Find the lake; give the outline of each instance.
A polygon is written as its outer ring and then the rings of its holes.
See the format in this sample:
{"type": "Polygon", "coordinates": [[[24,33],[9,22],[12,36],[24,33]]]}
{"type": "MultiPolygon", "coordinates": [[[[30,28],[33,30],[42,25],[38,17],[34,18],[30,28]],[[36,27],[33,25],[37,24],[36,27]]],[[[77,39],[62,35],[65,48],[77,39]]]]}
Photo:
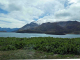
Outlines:
{"type": "Polygon", "coordinates": [[[58,38],[56,37],[61,38],[76,38],[80,37],[80,34],[72,34],[60,35],[54,35],[46,34],[34,33],[20,33],[8,32],[0,32],[0,37],[17,37],[21,38],[26,37],[28,38],[33,37],[51,37],[58,38]]]}

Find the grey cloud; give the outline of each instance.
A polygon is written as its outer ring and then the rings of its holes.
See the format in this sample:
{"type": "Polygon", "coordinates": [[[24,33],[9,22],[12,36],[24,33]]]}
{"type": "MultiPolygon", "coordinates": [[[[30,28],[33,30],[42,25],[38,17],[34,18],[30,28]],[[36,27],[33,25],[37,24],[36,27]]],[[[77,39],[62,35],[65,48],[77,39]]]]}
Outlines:
{"type": "Polygon", "coordinates": [[[20,11],[21,9],[21,7],[17,5],[13,4],[9,4],[8,10],[11,11],[20,11]]]}
{"type": "Polygon", "coordinates": [[[55,14],[55,17],[58,18],[63,17],[67,17],[71,15],[71,14],[67,12],[63,12],[61,13],[55,14]]]}
{"type": "Polygon", "coordinates": [[[0,7],[1,9],[3,5],[0,3],[0,7]]]}

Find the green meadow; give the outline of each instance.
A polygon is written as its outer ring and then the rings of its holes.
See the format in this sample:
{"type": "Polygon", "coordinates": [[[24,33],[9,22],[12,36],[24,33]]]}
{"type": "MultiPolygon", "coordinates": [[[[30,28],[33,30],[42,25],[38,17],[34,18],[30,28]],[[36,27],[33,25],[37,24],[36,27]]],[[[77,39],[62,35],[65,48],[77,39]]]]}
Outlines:
{"type": "Polygon", "coordinates": [[[64,59],[62,58],[66,59],[75,58],[80,58],[80,38],[60,38],[46,37],[37,37],[27,38],[23,38],[9,37],[0,37],[0,60],[13,59],[64,59]]]}

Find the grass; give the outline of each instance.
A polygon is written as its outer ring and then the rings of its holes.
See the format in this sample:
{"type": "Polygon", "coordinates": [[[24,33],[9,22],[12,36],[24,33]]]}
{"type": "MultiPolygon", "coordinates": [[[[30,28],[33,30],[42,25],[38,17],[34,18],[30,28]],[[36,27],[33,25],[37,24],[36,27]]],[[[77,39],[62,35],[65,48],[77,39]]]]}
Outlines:
{"type": "Polygon", "coordinates": [[[40,37],[26,38],[21,38],[9,37],[3,38],[5,37],[0,37],[0,60],[13,59],[69,59],[74,58],[72,59],[80,58],[80,38],[60,38],[46,37],[40,37]]]}
{"type": "Polygon", "coordinates": [[[1,52],[0,55],[1,56],[0,60],[13,59],[27,59],[31,57],[32,54],[33,56],[34,52],[34,51],[22,50],[16,50],[12,51],[0,51],[1,52]]]}
{"type": "Polygon", "coordinates": [[[0,51],[0,60],[4,60],[15,59],[79,59],[80,57],[80,55],[67,54],[63,55],[57,54],[53,54],[44,52],[31,50],[23,50],[19,49],[21,50],[17,50],[7,51],[0,51]]]}

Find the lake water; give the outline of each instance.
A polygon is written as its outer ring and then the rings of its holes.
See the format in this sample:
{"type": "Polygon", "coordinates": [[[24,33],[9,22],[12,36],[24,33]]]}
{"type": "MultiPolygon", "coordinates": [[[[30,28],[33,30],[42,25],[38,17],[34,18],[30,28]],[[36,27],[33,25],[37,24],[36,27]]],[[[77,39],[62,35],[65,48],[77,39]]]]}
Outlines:
{"type": "Polygon", "coordinates": [[[55,37],[62,38],[76,38],[80,37],[80,34],[72,34],[60,35],[54,35],[46,34],[42,34],[38,33],[40,34],[36,33],[20,33],[8,32],[0,32],[0,37],[17,37],[21,38],[26,37],[28,38],[33,37],[53,37],[57,38],[55,37]]]}

